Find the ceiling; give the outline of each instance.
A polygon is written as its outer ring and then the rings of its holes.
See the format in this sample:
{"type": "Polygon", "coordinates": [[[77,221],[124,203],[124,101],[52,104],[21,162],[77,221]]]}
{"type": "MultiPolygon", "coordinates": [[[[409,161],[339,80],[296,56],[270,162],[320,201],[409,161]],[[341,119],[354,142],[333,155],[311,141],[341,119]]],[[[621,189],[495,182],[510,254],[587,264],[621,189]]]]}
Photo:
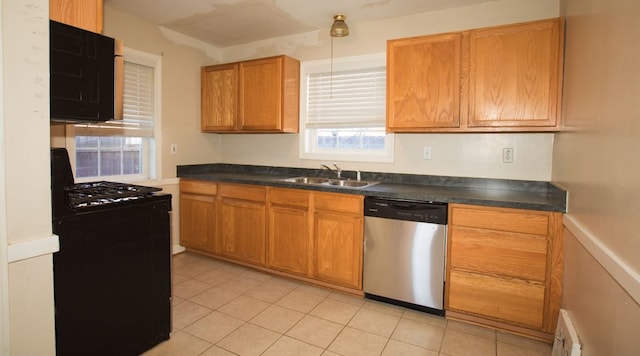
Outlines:
{"type": "Polygon", "coordinates": [[[221,48],[277,37],[308,32],[330,27],[335,14],[342,13],[347,15],[347,24],[390,18],[412,14],[489,2],[497,0],[179,0],[104,0],[105,4],[111,7],[147,20],[158,25],[221,48]]]}

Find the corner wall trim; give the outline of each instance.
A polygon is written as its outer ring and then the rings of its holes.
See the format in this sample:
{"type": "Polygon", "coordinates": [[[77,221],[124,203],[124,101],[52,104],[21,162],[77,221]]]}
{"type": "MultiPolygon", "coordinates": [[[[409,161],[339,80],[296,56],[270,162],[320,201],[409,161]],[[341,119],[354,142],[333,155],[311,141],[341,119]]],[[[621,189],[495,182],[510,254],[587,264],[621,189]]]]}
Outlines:
{"type": "Polygon", "coordinates": [[[178,244],[174,244],[172,247],[172,254],[178,254],[186,251],[186,248],[178,244]]]}
{"type": "Polygon", "coordinates": [[[36,257],[48,254],[52,254],[59,251],[59,239],[57,235],[52,235],[47,237],[14,243],[9,243],[7,252],[8,258],[8,263],[11,263],[36,257]]]}
{"type": "Polygon", "coordinates": [[[569,215],[565,215],[563,221],[564,226],[568,229],[585,248],[603,267],[629,294],[636,302],[640,304],[640,274],[631,268],[612,251],[608,248],[594,235],[574,218],[569,215]]]}

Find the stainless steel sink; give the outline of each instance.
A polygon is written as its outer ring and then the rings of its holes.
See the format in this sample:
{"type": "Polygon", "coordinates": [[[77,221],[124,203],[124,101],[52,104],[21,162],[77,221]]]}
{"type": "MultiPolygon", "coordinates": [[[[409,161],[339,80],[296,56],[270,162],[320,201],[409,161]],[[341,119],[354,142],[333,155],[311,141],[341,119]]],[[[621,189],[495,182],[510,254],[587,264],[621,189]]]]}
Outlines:
{"type": "Polygon", "coordinates": [[[292,178],[282,179],[284,180],[282,181],[294,183],[309,184],[320,184],[325,183],[330,181],[330,179],[329,178],[309,177],[296,177],[292,178]]]}
{"type": "Polygon", "coordinates": [[[343,187],[360,188],[378,183],[376,182],[359,181],[343,180],[333,180],[327,183],[330,184],[328,185],[343,187]]]}
{"type": "Polygon", "coordinates": [[[292,183],[302,184],[307,185],[319,185],[349,188],[362,188],[377,184],[380,182],[368,181],[361,181],[342,179],[335,179],[316,177],[294,177],[290,178],[282,179],[282,181],[292,183]]]}

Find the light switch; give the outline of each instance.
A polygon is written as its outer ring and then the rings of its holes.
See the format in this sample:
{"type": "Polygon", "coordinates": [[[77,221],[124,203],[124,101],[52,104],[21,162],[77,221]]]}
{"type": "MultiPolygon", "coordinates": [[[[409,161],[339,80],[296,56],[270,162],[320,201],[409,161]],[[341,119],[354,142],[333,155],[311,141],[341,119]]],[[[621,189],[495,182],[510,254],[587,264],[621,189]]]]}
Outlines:
{"type": "Polygon", "coordinates": [[[423,149],[423,159],[426,160],[430,160],[431,158],[431,147],[425,146],[423,149]]]}

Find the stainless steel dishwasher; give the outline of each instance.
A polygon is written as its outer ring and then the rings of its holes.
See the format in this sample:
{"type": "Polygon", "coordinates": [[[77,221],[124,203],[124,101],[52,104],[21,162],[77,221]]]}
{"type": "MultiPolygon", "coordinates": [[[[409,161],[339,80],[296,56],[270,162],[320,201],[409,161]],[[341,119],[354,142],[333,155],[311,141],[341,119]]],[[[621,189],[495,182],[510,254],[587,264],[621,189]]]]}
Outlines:
{"type": "Polygon", "coordinates": [[[444,279],[446,244],[447,203],[409,201],[370,197],[365,197],[363,287],[365,294],[368,298],[384,301],[444,316],[443,300],[444,296],[444,279]]]}

